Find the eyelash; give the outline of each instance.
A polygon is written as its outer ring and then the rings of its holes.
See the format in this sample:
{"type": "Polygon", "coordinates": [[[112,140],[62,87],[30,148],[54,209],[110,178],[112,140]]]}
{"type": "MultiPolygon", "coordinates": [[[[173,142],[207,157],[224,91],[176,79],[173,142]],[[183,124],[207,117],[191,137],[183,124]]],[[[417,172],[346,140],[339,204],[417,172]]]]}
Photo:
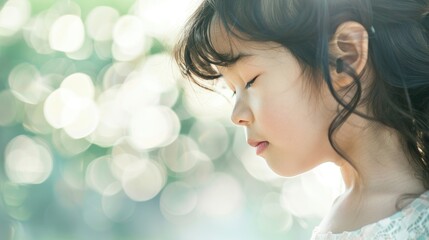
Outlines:
{"type": "MultiPolygon", "coordinates": [[[[246,89],[250,88],[254,83],[256,80],[258,76],[256,76],[256,77],[246,83],[245,88],[246,89]]],[[[234,91],[232,96],[235,96],[236,95],[236,91],[234,91]]]]}

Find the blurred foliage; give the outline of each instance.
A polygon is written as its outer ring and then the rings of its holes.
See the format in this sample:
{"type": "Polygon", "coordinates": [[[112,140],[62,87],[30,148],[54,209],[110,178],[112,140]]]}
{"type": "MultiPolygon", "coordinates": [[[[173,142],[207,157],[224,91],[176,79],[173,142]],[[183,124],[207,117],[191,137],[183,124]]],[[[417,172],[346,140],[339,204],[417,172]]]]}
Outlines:
{"type": "Polygon", "coordinates": [[[209,93],[191,85],[181,77],[170,55],[171,48],[180,32],[180,27],[199,1],[151,0],[70,1],[44,0],[8,0],[0,3],[0,240],[101,239],[189,240],[268,239],[308,239],[314,226],[326,212],[333,198],[341,191],[338,172],[332,165],[326,165],[302,176],[291,179],[282,178],[271,172],[264,160],[259,158],[246,145],[243,133],[229,123],[230,102],[221,93],[227,90],[217,85],[219,93],[209,93]]]}

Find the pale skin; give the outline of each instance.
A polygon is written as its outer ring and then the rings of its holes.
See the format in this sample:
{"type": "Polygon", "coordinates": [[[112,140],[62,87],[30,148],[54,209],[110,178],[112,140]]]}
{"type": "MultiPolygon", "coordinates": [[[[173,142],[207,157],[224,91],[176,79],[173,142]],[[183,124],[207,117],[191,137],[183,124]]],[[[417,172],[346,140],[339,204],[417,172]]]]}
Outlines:
{"type": "MultiPolygon", "coordinates": [[[[339,233],[345,231],[352,231],[392,215],[398,211],[395,206],[398,197],[404,194],[420,194],[425,191],[422,182],[416,178],[401,147],[395,132],[353,114],[335,135],[336,142],[352,161],[353,165],[339,156],[328,141],[328,127],[337,112],[338,104],[329,92],[326,86],[322,85],[323,89],[314,89],[305,84],[309,79],[302,73],[301,68],[294,56],[286,49],[274,43],[267,42],[263,43],[249,42],[229,37],[216,19],[212,22],[211,30],[212,42],[219,52],[247,55],[233,65],[217,68],[230,88],[237,93],[231,118],[234,123],[244,127],[248,141],[267,141],[268,145],[261,155],[275,172],[283,176],[297,176],[325,162],[333,162],[340,167],[346,188],[344,193],[336,199],[330,211],[320,225],[322,232],[339,233]]],[[[340,57],[359,74],[368,63],[368,35],[364,27],[356,22],[345,22],[338,27],[330,43],[330,51],[335,56],[340,57]]],[[[331,74],[335,86],[339,88],[351,82],[352,78],[344,73],[337,74],[333,67],[331,74]]],[[[362,79],[362,85],[366,86],[373,76],[369,75],[362,79]]],[[[361,105],[357,110],[367,114],[366,107],[361,105]]]]}

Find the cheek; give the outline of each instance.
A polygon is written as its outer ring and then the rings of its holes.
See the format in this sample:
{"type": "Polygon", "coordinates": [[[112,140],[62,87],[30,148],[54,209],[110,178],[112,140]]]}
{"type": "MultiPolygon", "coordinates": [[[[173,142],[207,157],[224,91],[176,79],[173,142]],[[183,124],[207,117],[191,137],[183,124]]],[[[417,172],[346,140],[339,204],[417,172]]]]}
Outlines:
{"type": "Polygon", "coordinates": [[[283,137],[290,133],[299,123],[298,118],[299,114],[297,112],[296,106],[291,105],[287,103],[289,99],[281,98],[276,98],[270,97],[265,99],[258,107],[257,117],[260,126],[266,134],[271,135],[265,137],[279,138],[283,137]]]}
{"type": "Polygon", "coordinates": [[[270,140],[285,144],[287,143],[297,145],[302,145],[298,147],[304,147],[307,143],[312,146],[312,142],[319,141],[327,135],[329,124],[328,119],[324,118],[320,108],[313,108],[308,101],[307,103],[303,98],[298,96],[294,97],[290,94],[277,99],[270,98],[270,101],[265,101],[265,104],[259,106],[257,119],[259,120],[260,127],[267,136],[268,140],[270,140]]]}

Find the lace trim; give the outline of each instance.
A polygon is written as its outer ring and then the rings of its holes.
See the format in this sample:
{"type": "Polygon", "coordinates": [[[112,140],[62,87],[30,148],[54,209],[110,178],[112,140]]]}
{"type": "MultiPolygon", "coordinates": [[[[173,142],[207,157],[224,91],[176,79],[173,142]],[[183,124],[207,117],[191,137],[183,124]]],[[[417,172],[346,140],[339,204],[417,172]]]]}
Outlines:
{"type": "Polygon", "coordinates": [[[330,232],[324,233],[320,233],[320,228],[318,227],[314,228],[312,239],[316,240],[331,239],[335,239],[337,240],[368,236],[378,239],[392,239],[393,236],[398,239],[404,239],[408,238],[415,239],[418,237],[429,237],[429,191],[426,191],[401,210],[391,216],[374,223],[366,225],[358,230],[350,231],[345,231],[341,233],[334,233],[330,232]]]}

